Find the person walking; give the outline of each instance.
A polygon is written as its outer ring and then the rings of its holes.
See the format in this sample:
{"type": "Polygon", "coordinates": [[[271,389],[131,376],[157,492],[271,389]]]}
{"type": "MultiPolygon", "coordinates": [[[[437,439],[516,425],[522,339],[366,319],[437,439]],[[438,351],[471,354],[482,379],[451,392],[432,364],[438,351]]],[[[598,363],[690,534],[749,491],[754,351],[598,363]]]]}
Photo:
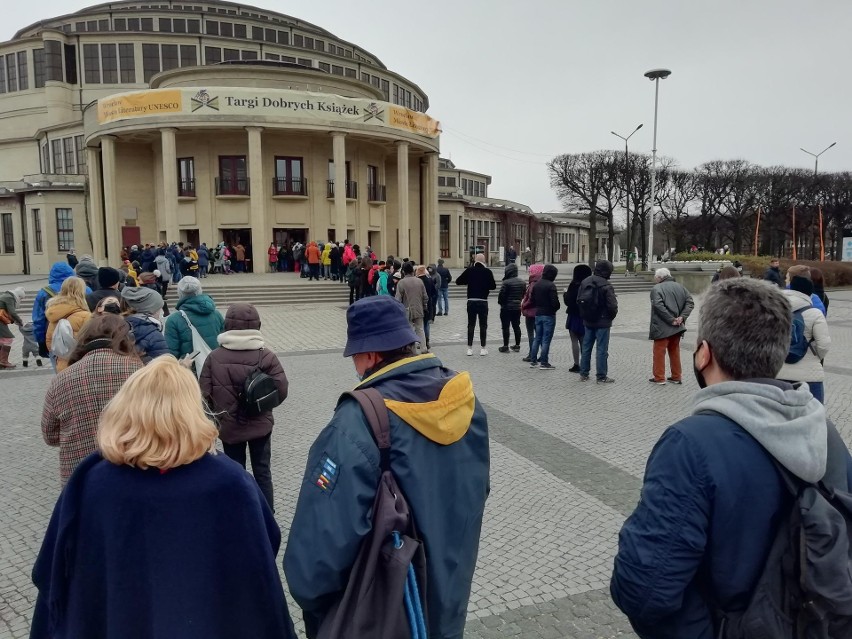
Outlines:
{"type": "Polygon", "coordinates": [[[486,348],[486,342],[488,307],[487,299],[490,291],[497,289],[492,271],[485,266],[485,256],[480,253],[475,256],[473,265],[465,269],[456,281],[457,286],[467,286],[467,312],[468,318],[467,329],[467,356],[473,356],[472,344],[477,321],[479,322],[480,336],[480,356],[485,356],[489,353],[486,348]]]}
{"type": "Polygon", "coordinates": [[[268,257],[268,268],[269,272],[276,272],[277,268],[278,268],[279,252],[274,242],[272,242],[269,247],[267,251],[268,257]]]}
{"type": "Polygon", "coordinates": [[[554,265],[550,264],[544,266],[541,279],[534,285],[531,296],[536,309],[535,326],[535,334],[530,357],[530,368],[538,367],[542,370],[551,370],[555,368],[549,361],[549,350],[555,328],[556,314],[560,307],[555,281],[558,271],[554,265]]]}
{"type": "Polygon", "coordinates": [[[533,254],[530,247],[526,247],[526,248],[523,254],[524,263],[528,272],[530,268],[534,261],[533,258],[533,254]]]}
{"type": "Polygon", "coordinates": [[[512,265],[516,263],[517,256],[517,252],[512,244],[505,250],[505,255],[506,265],[512,265]]]}
{"type": "Polygon", "coordinates": [[[423,326],[426,339],[426,352],[430,352],[430,328],[435,319],[437,306],[438,295],[438,291],[431,273],[428,271],[428,267],[423,265],[418,265],[415,271],[415,276],[423,282],[427,295],[428,301],[423,320],[423,326]]]}
{"type": "Polygon", "coordinates": [[[611,326],[618,312],[618,306],[616,296],[610,280],[613,269],[612,263],[607,260],[600,260],[596,264],[592,275],[581,282],[577,300],[585,331],[583,342],[580,369],[580,381],[589,381],[592,348],[596,346],[596,373],[597,383],[611,383],[615,380],[608,376],[608,350],[611,326]]]}
{"type": "Polygon", "coordinates": [[[224,319],[210,296],[203,293],[202,287],[198,279],[193,277],[185,277],[177,284],[178,300],[174,312],[165,321],[164,336],[171,354],[179,360],[195,351],[190,324],[194,327],[211,351],[218,346],[217,338],[224,329],[224,319]]]}
{"type": "Polygon", "coordinates": [[[69,277],[62,284],[59,294],[47,301],[45,312],[45,316],[48,322],[46,334],[46,345],[51,354],[51,358],[55,363],[55,372],[60,372],[67,368],[73,344],[62,343],[61,346],[70,346],[70,350],[60,351],[60,344],[54,344],[54,337],[62,319],[68,321],[74,340],[91,316],[86,298],[86,284],[80,277],[69,277]]]}
{"type": "Polygon", "coordinates": [[[324,280],[331,280],[331,254],[333,243],[328,242],[322,247],[321,258],[322,276],[324,280]]]}
{"type": "Polygon", "coordinates": [[[155,259],[155,266],[159,273],[159,290],[164,300],[166,299],[169,287],[173,277],[173,269],[171,260],[167,257],[165,248],[160,248],[155,259]]]}
{"type": "Polygon", "coordinates": [[[524,283],[518,276],[518,267],[511,261],[504,269],[504,276],[498,296],[498,304],[500,308],[500,317],[503,341],[503,345],[497,349],[500,353],[510,353],[509,339],[510,335],[510,325],[514,331],[514,343],[511,347],[511,351],[520,352],[521,331],[520,327],[521,305],[525,292],[526,287],[524,283]]]}
{"type": "Polygon", "coordinates": [[[822,362],[827,355],[831,346],[831,339],[826,318],[818,309],[812,306],[813,284],[810,279],[802,276],[793,276],[790,283],[790,288],[782,290],[794,313],[800,315],[803,325],[803,339],[808,345],[803,355],[795,361],[788,357],[778,374],[778,379],[793,383],[806,382],[812,395],[824,405],[825,401],[824,383],[825,374],[822,362]]]}
{"type": "MultiPolygon", "coordinates": [[[[343,357],[351,357],[360,383],[356,390],[374,389],[387,402],[391,448],[387,463],[408,503],[425,551],[427,581],[423,598],[429,637],[455,639],[463,636],[485,505],[489,489],[489,449],[487,416],[476,398],[469,374],[449,370],[433,355],[416,356],[415,344],[418,340],[401,305],[387,296],[375,296],[358,301],[347,309],[347,338],[343,357]]],[[[382,459],[366,416],[356,399],[345,394],[337,403],[333,418],[311,446],[283,562],[290,593],[303,610],[307,638],[313,639],[342,597],[360,548],[371,531],[371,511],[382,473],[382,459]],[[332,484],[323,488],[329,467],[335,469],[332,484]]],[[[387,604],[403,607],[401,599],[387,604]]]]}
{"type": "MultiPolygon", "coordinates": [[[[33,335],[39,346],[39,353],[41,357],[48,357],[49,353],[46,341],[48,322],[45,314],[46,302],[60,292],[62,284],[67,278],[75,276],[74,270],[65,262],[57,262],[52,265],[48,278],[48,284],[37,292],[33,305],[32,311],[33,335]]],[[[52,363],[55,370],[55,361],[51,358],[52,363]]],[[[92,293],[88,289],[86,293],[92,293]]]]}
{"type": "Polygon", "coordinates": [[[274,417],[271,409],[257,413],[250,411],[240,399],[244,392],[247,379],[259,371],[274,381],[277,405],[284,401],[288,394],[288,380],[279,360],[275,353],[265,348],[265,340],[260,331],[261,321],[257,309],[249,304],[236,303],[230,306],[225,316],[224,332],[218,336],[219,346],[206,358],[199,380],[200,388],[216,418],[225,454],[245,468],[247,447],[251,461],[252,473],[271,510],[275,511],[271,466],[271,436],[274,425],[274,417]]]}
{"type": "Polygon", "coordinates": [[[133,335],[137,352],[145,365],[155,358],[170,354],[169,348],[162,331],[162,311],[163,303],[162,298],[156,291],[143,287],[126,287],[121,291],[122,312],[128,324],[133,335]]]}
{"type": "Polygon", "coordinates": [[[580,359],[581,347],[585,332],[585,327],[580,312],[577,299],[582,281],[592,275],[592,268],[585,264],[579,264],[574,267],[572,280],[563,295],[567,314],[566,323],[572,350],[573,364],[568,372],[575,373],[580,373],[580,359]]]}
{"type": "Polygon", "coordinates": [[[336,243],[332,242],[330,244],[331,248],[329,254],[331,277],[332,281],[338,281],[341,277],[341,249],[336,243]]]}
{"type": "Polygon", "coordinates": [[[654,384],[666,385],[665,364],[666,353],[668,353],[671,375],[667,381],[678,385],[682,384],[682,373],[680,353],[680,342],[686,330],[686,322],[694,308],[694,302],[688,290],[674,279],[668,268],[658,268],[655,273],[655,284],[650,293],[651,309],[649,339],[653,341],[653,360],[652,367],[653,375],[648,381],[654,384]]]}
{"type": "MultiPolygon", "coordinates": [[[[692,368],[700,389],[692,400],[691,414],[668,427],[656,443],[647,462],[639,503],[621,529],[610,586],[612,600],[626,615],[640,637],[703,638],[730,636],[719,627],[724,618],[731,629],[739,629],[743,611],[750,605],[778,534],[798,539],[800,530],[786,532],[793,503],[787,482],[814,484],[822,481],[829,490],[848,491],[852,470],[852,458],[834,426],[827,421],[825,410],[805,386],[776,381],[790,348],[791,306],[776,285],[749,278],[733,278],[710,288],[703,296],[692,368]]],[[[773,577],[770,585],[785,593],[770,617],[796,624],[796,614],[810,607],[803,602],[787,617],[787,604],[797,606],[791,595],[804,577],[784,572],[785,584],[795,584],[791,590],[773,577]]],[[[838,525],[821,529],[825,549],[839,549],[832,537],[839,531],[846,548],[846,531],[836,510],[838,525]]],[[[845,549],[839,561],[807,561],[809,578],[814,564],[847,565],[845,549]]],[[[794,637],[797,632],[781,635],[760,624],[767,637],[794,637]]],[[[765,587],[760,601],[769,604],[775,591],[765,587]]]]}
{"type": "Polygon", "coordinates": [[[205,278],[208,276],[210,260],[210,253],[206,243],[202,243],[198,248],[196,252],[198,265],[198,277],[205,278]]]}
{"type": "Polygon", "coordinates": [[[309,280],[320,280],[319,270],[321,258],[321,254],[316,242],[311,241],[305,250],[305,260],[308,266],[309,280]]]}
{"type": "Polygon", "coordinates": [[[30,637],[34,639],[53,637],[156,639],[163,636],[185,639],[296,639],[276,564],[281,532],[255,482],[227,456],[215,454],[216,429],[205,413],[196,378],[170,357],[163,357],[133,373],[104,409],[98,424],[96,451],[80,463],[59,497],[31,576],[38,591],[30,637]]]}
{"type": "MultiPolygon", "coordinates": [[[[23,287],[16,287],[0,295],[0,369],[13,369],[17,366],[9,362],[11,349],[14,339],[14,335],[9,328],[12,323],[17,324],[20,330],[25,325],[17,312],[17,308],[26,296],[23,287]]],[[[24,366],[27,366],[28,359],[24,359],[24,366]]],[[[42,360],[37,359],[39,367],[42,360]]]]}
{"type": "Polygon", "coordinates": [[[427,341],[424,330],[424,320],[429,304],[429,299],[425,285],[422,280],[414,276],[414,268],[412,263],[405,263],[402,268],[402,279],[397,283],[395,298],[404,306],[409,321],[420,345],[420,352],[428,352],[427,341]]]}
{"type": "Polygon", "coordinates": [[[360,269],[360,258],[357,258],[350,261],[346,269],[345,278],[349,286],[350,293],[349,296],[349,305],[353,304],[360,296],[358,292],[359,287],[360,269]]]}
{"type": "Polygon", "coordinates": [[[246,273],[246,248],[241,242],[237,242],[237,243],[234,249],[234,253],[236,262],[236,271],[239,273],[246,273]]]}
{"type": "Polygon", "coordinates": [[[108,313],[93,317],[80,331],[75,348],[68,360],[70,366],[52,380],[45,397],[41,422],[42,435],[46,445],[59,448],[60,483],[64,486],[79,463],[96,449],[97,426],[100,413],[130,375],[143,366],[136,352],[127,322],[117,315],[108,313]]]}
{"type": "Polygon", "coordinates": [[[363,255],[360,259],[360,265],[357,274],[357,289],[356,294],[358,299],[373,295],[372,285],[370,279],[373,267],[372,259],[363,255]]]}
{"type": "Polygon", "coordinates": [[[521,312],[525,319],[525,327],[528,340],[528,355],[521,360],[528,363],[532,363],[532,347],[535,336],[535,322],[536,308],[532,299],[532,291],[533,287],[541,278],[544,266],[543,264],[535,264],[530,267],[528,274],[528,280],[523,298],[521,304],[521,312]]]}
{"type": "Polygon", "coordinates": [[[438,259],[436,270],[441,278],[441,285],[439,289],[439,301],[437,313],[438,316],[448,316],[449,312],[449,285],[453,282],[453,277],[449,269],[443,265],[445,264],[444,259],[438,259]]]}

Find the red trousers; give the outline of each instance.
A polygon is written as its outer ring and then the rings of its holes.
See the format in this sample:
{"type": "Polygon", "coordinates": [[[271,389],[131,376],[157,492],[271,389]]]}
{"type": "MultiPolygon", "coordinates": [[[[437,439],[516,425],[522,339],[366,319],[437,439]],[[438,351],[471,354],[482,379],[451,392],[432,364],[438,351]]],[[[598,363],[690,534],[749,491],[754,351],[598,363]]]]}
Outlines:
{"type": "Polygon", "coordinates": [[[663,339],[654,340],[653,349],[653,376],[656,381],[666,381],[666,375],[665,357],[667,351],[670,360],[671,378],[676,381],[682,381],[682,371],[680,353],[680,343],[683,333],[682,333],[663,339]]]}

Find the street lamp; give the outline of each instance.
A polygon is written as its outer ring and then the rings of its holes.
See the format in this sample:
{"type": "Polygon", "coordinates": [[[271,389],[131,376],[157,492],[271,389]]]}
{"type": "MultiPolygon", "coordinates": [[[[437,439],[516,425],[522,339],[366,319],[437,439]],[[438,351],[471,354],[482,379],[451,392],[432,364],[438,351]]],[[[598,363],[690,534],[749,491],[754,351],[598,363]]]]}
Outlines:
{"type": "MultiPolygon", "coordinates": [[[[834,142],[819,153],[815,154],[801,147],[799,149],[815,158],[814,175],[814,182],[816,188],[816,180],[818,172],[818,161],[820,156],[828,150],[835,146],[837,142],[834,142]]],[[[824,248],[823,223],[821,205],[819,207],[819,222],[820,244],[820,260],[824,262],[824,248]]],[[[795,233],[795,227],[794,229],[794,235],[795,233]]]]}
{"type": "Polygon", "coordinates": [[[658,106],[659,84],[659,79],[665,79],[671,75],[671,71],[667,69],[654,69],[645,73],[644,76],[655,82],[655,99],[654,122],[652,157],[651,188],[650,221],[648,251],[643,262],[643,270],[648,269],[648,260],[653,254],[653,245],[655,214],[656,168],[656,154],[657,150],[656,146],[658,106]]]}
{"type": "Polygon", "coordinates": [[[625,204],[628,245],[628,251],[632,251],[631,242],[631,235],[629,213],[628,186],[629,164],[628,141],[637,131],[644,126],[641,122],[627,137],[623,136],[611,130],[611,133],[624,141],[625,147],[625,204]]]}

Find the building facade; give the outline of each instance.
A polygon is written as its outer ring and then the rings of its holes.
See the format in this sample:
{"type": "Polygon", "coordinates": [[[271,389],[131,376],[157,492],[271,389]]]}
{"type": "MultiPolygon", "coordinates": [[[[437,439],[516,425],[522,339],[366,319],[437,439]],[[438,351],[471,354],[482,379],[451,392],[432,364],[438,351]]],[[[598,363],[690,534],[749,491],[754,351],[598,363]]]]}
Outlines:
{"type": "Polygon", "coordinates": [[[439,219],[439,253],[448,265],[460,267],[468,264],[475,252],[481,252],[488,256],[489,265],[498,265],[504,262],[504,251],[513,246],[520,257],[528,246],[536,262],[555,263],[571,263],[588,262],[589,250],[595,250],[598,257],[605,256],[606,230],[598,230],[596,242],[589,243],[589,219],[581,215],[562,213],[536,213],[529,206],[513,201],[489,197],[488,191],[492,181],[491,176],[457,167],[450,159],[440,158],[438,174],[439,219]]]}
{"type": "Polygon", "coordinates": [[[22,30],[0,48],[0,273],[44,273],[70,249],[93,255],[99,263],[117,265],[121,247],[142,242],[243,242],[262,260],[270,242],[349,239],[376,251],[425,260],[438,253],[439,124],[425,114],[429,99],[417,85],[390,70],[372,54],[313,25],[285,15],[226,2],[179,3],[164,0],[155,4],[123,1],[95,6],[73,14],[42,21],[22,30]]]}

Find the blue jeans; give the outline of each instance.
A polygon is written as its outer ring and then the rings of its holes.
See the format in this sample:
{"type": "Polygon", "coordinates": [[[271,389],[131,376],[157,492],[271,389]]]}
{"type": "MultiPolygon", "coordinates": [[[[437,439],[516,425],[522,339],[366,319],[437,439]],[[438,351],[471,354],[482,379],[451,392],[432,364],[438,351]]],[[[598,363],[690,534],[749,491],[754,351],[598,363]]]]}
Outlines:
{"type": "Polygon", "coordinates": [[[439,289],[438,306],[438,312],[442,313],[447,316],[448,312],[448,287],[443,287],[439,289]]]}
{"type": "Polygon", "coordinates": [[[820,403],[825,404],[824,397],[824,382],[808,382],[808,385],[813,397],[817,399],[820,403]]]}
{"type": "Polygon", "coordinates": [[[580,375],[584,377],[588,377],[590,373],[591,363],[591,353],[593,347],[597,341],[596,362],[596,377],[599,379],[605,379],[608,375],[608,347],[610,335],[610,328],[594,328],[586,327],[583,339],[581,360],[580,365],[580,375]]]}
{"type": "Polygon", "coordinates": [[[534,362],[549,363],[549,350],[554,332],[556,319],[555,316],[550,316],[546,315],[540,316],[537,315],[535,319],[535,334],[531,350],[530,358],[534,362]],[[539,349],[541,350],[539,358],[539,349]]]}

